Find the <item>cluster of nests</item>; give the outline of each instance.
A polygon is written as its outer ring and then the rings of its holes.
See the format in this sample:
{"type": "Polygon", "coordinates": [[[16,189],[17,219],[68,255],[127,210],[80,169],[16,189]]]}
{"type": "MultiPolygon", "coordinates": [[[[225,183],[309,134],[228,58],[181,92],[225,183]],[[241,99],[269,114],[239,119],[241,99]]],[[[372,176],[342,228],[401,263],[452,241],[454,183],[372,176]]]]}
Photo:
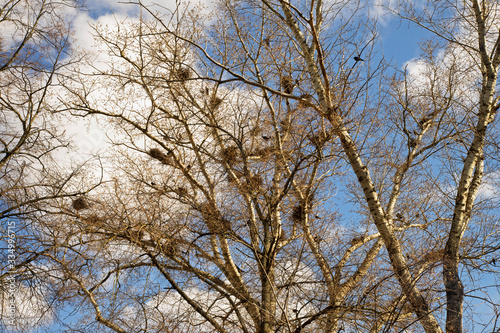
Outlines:
{"type": "MultiPolygon", "coordinates": [[[[228,146],[221,150],[220,155],[223,161],[225,161],[230,167],[236,164],[241,161],[239,160],[240,153],[238,147],[234,146],[228,146]]],[[[267,158],[276,150],[272,147],[264,147],[259,149],[255,152],[251,153],[250,156],[258,156],[263,158],[267,158]]]]}
{"type": "Polygon", "coordinates": [[[208,101],[208,107],[212,110],[216,110],[219,108],[223,101],[223,99],[219,97],[214,94],[211,95],[210,91],[211,90],[207,87],[205,87],[200,90],[200,91],[203,95],[207,96],[212,95],[211,96],[208,101]]]}
{"type": "MultiPolygon", "coordinates": [[[[220,156],[228,165],[232,166],[240,162],[241,162],[239,149],[235,146],[229,146],[221,150],[220,156]]],[[[261,160],[265,160],[280,152],[274,145],[270,145],[264,147],[258,148],[252,151],[248,152],[248,156],[254,159],[257,158],[261,160]]],[[[291,152],[283,150],[283,154],[287,160],[291,158],[291,152]]]]}
{"type": "MultiPolygon", "coordinates": [[[[237,178],[241,181],[245,191],[255,191],[260,189],[264,182],[262,176],[258,174],[252,175],[246,179],[244,173],[242,172],[237,170],[233,170],[234,173],[237,178]],[[246,181],[242,181],[245,177],[246,181]]],[[[236,183],[235,179],[229,178],[228,177],[228,181],[231,183],[236,183]]]]}
{"type": "MultiPolygon", "coordinates": [[[[288,94],[292,94],[295,87],[299,86],[299,79],[294,80],[290,75],[286,75],[281,77],[280,83],[282,88],[284,92],[288,94]]],[[[189,80],[192,76],[191,70],[185,67],[181,67],[174,71],[174,76],[177,80],[184,81],[189,80]]],[[[217,109],[221,105],[223,101],[221,98],[214,95],[210,98],[208,102],[208,106],[213,110],[217,109]]],[[[299,96],[301,99],[298,106],[301,108],[306,107],[312,100],[312,96],[309,94],[303,94],[299,96]]],[[[201,90],[203,94],[208,95],[210,92],[208,88],[205,88],[201,90]]]]}
{"type": "MultiPolygon", "coordinates": [[[[220,151],[220,155],[221,159],[228,164],[229,167],[231,167],[237,178],[240,180],[246,176],[240,171],[236,169],[233,169],[234,166],[242,162],[239,149],[235,146],[229,146],[220,151]]],[[[264,161],[279,153],[274,146],[266,146],[249,153],[249,159],[264,161]]],[[[258,190],[263,183],[262,176],[257,174],[251,176],[246,179],[246,186],[251,190],[258,190]]],[[[283,156],[285,160],[289,160],[293,157],[289,151],[284,151],[283,156]]],[[[281,159],[276,158],[276,163],[280,163],[281,159]]],[[[230,178],[228,182],[234,182],[234,179],[230,178]]]]}
{"type": "MultiPolygon", "coordinates": [[[[163,195],[169,192],[172,192],[176,194],[180,197],[184,197],[189,196],[189,191],[186,187],[182,186],[178,186],[175,188],[171,188],[169,189],[165,187],[163,188],[157,188],[155,187],[159,194],[163,195]]],[[[151,182],[152,187],[153,186],[157,186],[155,182],[151,182]]]]}
{"type": "Polygon", "coordinates": [[[180,253],[179,248],[179,242],[175,239],[170,236],[166,236],[162,237],[161,241],[154,241],[150,240],[151,235],[149,233],[150,237],[144,238],[148,233],[148,232],[142,229],[138,229],[133,227],[131,227],[118,234],[127,239],[137,242],[143,242],[149,246],[154,247],[160,250],[162,254],[169,258],[175,257],[180,253]]]}
{"type": "MultiPolygon", "coordinates": [[[[191,70],[187,68],[183,67],[179,68],[174,71],[174,76],[177,80],[184,81],[189,80],[192,76],[191,70]]],[[[219,108],[223,101],[223,99],[217,96],[213,95],[208,101],[208,105],[211,110],[215,110],[219,108]]],[[[209,95],[211,90],[207,87],[204,88],[200,91],[205,95],[209,95]]]]}

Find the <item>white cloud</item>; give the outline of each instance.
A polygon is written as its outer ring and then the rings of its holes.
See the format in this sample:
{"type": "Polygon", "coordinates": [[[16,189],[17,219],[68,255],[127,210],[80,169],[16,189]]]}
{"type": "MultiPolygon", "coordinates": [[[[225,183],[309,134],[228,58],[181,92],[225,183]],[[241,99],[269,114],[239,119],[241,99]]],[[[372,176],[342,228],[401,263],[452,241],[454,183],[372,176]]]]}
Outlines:
{"type": "MultiPolygon", "coordinates": [[[[304,264],[290,261],[278,263],[276,272],[277,284],[280,288],[275,296],[279,305],[277,311],[284,311],[288,318],[293,318],[311,315],[317,311],[308,301],[311,297],[304,297],[304,293],[322,293],[321,286],[314,272],[304,264]],[[283,288],[287,284],[291,287],[283,288]]],[[[210,331],[213,327],[199,314],[175,291],[171,290],[167,292],[161,292],[145,304],[148,309],[148,319],[151,323],[155,321],[160,325],[170,321],[178,329],[187,329],[196,325],[200,331],[210,331]]],[[[217,292],[190,287],[183,290],[186,295],[205,308],[210,315],[216,318],[224,318],[225,328],[229,331],[239,332],[239,319],[234,312],[228,299],[217,292]],[[230,323],[235,323],[233,327],[230,323]]],[[[240,304],[240,312],[244,320],[251,323],[251,319],[240,304]]],[[[258,299],[261,287],[255,285],[255,290],[251,291],[258,299]]],[[[231,297],[235,304],[239,303],[235,298],[231,297]]],[[[138,312],[143,311],[138,308],[138,312]]]]}
{"type": "Polygon", "coordinates": [[[406,82],[407,86],[401,88],[407,90],[413,103],[418,103],[422,106],[430,108],[434,107],[439,108],[439,103],[446,104],[446,99],[451,97],[453,101],[450,112],[455,112],[459,115],[475,107],[477,103],[478,95],[478,88],[477,83],[481,79],[481,74],[477,64],[476,59],[472,58],[470,53],[455,44],[451,44],[445,48],[438,50],[424,58],[414,58],[404,64],[403,67],[407,74],[406,82]]]}
{"type": "Polygon", "coordinates": [[[52,322],[53,316],[50,305],[44,300],[43,291],[35,286],[29,288],[19,283],[13,282],[11,294],[9,288],[11,287],[8,282],[5,289],[0,293],[0,297],[2,301],[1,306],[1,316],[3,324],[10,330],[22,332],[27,332],[48,325],[52,322]]]}
{"type": "Polygon", "coordinates": [[[495,171],[497,172],[493,172],[485,174],[482,182],[479,189],[478,196],[478,200],[485,199],[490,200],[499,201],[500,185],[500,171],[495,171]]]}
{"type": "Polygon", "coordinates": [[[373,19],[381,25],[386,27],[392,20],[395,17],[393,12],[396,6],[396,0],[373,0],[368,9],[368,16],[373,19]]]}

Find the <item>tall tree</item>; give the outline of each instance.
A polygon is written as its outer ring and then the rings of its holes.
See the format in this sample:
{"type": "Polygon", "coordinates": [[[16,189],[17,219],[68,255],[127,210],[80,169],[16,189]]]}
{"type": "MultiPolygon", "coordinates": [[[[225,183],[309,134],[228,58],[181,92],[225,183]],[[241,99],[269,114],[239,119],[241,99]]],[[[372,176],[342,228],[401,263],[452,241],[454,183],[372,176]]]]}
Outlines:
{"type": "MultiPolygon", "coordinates": [[[[118,156],[114,156],[123,176],[115,176],[112,197],[97,193],[91,200],[94,206],[76,216],[82,229],[99,238],[79,245],[78,253],[91,252],[95,242],[104,246],[112,239],[136,254],[100,271],[87,271],[83,276],[71,275],[79,288],[83,288],[98,315],[98,321],[114,330],[125,331],[132,328],[117,317],[128,306],[138,307],[137,300],[128,299],[112,306],[104,294],[100,304],[95,294],[99,293],[104,280],[113,278],[119,281],[118,271],[136,271],[144,265],[165,279],[169,293],[158,295],[158,285],[148,283],[148,306],[161,296],[183,303],[183,312],[159,313],[168,318],[167,323],[150,321],[151,310],[144,310],[141,321],[143,329],[154,329],[166,325],[170,329],[179,325],[187,330],[197,321],[222,332],[239,330],[261,332],[315,330],[334,332],[342,326],[341,320],[351,321],[357,312],[363,318],[356,326],[371,327],[369,310],[376,306],[372,300],[363,300],[363,293],[350,294],[363,286],[362,281],[383,245],[378,235],[368,235],[350,228],[333,228],[327,224],[338,219],[334,211],[322,208],[330,199],[331,177],[339,173],[343,163],[338,157],[340,146],[332,141],[333,129],[328,123],[315,117],[313,99],[306,88],[291,104],[289,97],[306,79],[292,78],[293,71],[281,68],[290,66],[273,56],[272,52],[286,53],[292,45],[274,46],[262,39],[259,45],[266,54],[269,71],[279,73],[271,94],[263,83],[249,87],[232,78],[224,79],[224,70],[205,61],[187,40],[203,40],[205,31],[180,23],[177,27],[180,36],[164,36],[165,28],[160,21],[154,19],[121,24],[119,30],[96,29],[97,35],[110,55],[110,70],[97,70],[92,76],[81,76],[81,88],[68,84],[75,98],[70,107],[78,115],[101,115],[113,119],[118,156]],[[184,311],[196,313],[195,319],[186,318],[184,311]],[[97,281],[90,287],[84,281],[97,281]],[[100,308],[109,306],[106,314],[100,308]]],[[[199,22],[200,17],[186,10],[177,22],[199,22]]],[[[55,259],[67,271],[75,272],[71,264],[55,259]]],[[[238,53],[227,58],[228,64],[238,61],[238,53]]],[[[233,48],[231,40],[223,40],[223,47],[233,48]]],[[[125,297],[125,291],[116,289],[120,297],[125,297]]],[[[384,312],[384,300],[377,305],[384,312]]]]}
{"type": "MultiPolygon", "coordinates": [[[[500,99],[497,91],[498,71],[500,63],[500,35],[498,31],[498,20],[499,10],[498,3],[494,1],[480,1],[474,0],[458,4],[449,0],[439,5],[439,15],[433,17],[424,9],[417,9],[407,3],[400,12],[401,16],[424,27],[446,41],[447,47],[454,54],[449,56],[457,65],[468,66],[457,71],[456,91],[467,95],[456,99],[460,102],[468,102],[461,114],[454,116],[468,123],[470,134],[461,138],[463,162],[456,167],[455,197],[452,203],[453,210],[443,254],[443,277],[447,301],[446,332],[462,332],[464,296],[464,287],[460,277],[459,267],[464,254],[460,252],[469,224],[473,221],[476,201],[484,176],[486,163],[492,164],[498,159],[493,155],[496,151],[496,130],[494,122],[500,99]],[[477,87],[460,87],[475,82],[477,87]]],[[[496,171],[496,165],[489,170],[496,171]]]]}

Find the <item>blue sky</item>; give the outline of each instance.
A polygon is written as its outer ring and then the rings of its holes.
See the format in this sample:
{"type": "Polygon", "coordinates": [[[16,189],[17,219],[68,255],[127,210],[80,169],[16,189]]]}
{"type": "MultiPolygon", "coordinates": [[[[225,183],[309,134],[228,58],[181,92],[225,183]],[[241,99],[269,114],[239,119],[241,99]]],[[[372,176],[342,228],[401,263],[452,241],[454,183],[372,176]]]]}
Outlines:
{"type": "Polygon", "coordinates": [[[406,62],[419,56],[419,44],[426,38],[430,37],[430,33],[419,27],[415,27],[415,24],[401,23],[401,24],[394,19],[388,24],[379,26],[380,36],[383,49],[383,52],[390,63],[397,64],[399,69],[406,62]]]}
{"type": "MultiPolygon", "coordinates": [[[[384,55],[387,61],[401,69],[405,63],[413,59],[419,55],[419,43],[430,36],[429,32],[410,24],[406,22],[401,22],[394,18],[386,17],[379,26],[380,41],[379,42],[382,46],[384,55]]],[[[79,15],[79,19],[77,20],[76,33],[77,38],[80,38],[80,46],[84,48],[90,46],[93,40],[88,29],[85,28],[88,22],[92,22],[106,17],[102,22],[112,22],[110,14],[114,13],[118,17],[125,17],[129,14],[137,12],[133,6],[122,4],[114,0],[106,0],[102,1],[87,1],[89,12],[79,15]]],[[[92,145],[100,145],[94,141],[96,140],[89,137],[88,140],[92,141],[92,145]]],[[[86,133],[82,133],[84,139],[86,133]]],[[[55,329],[61,328],[56,325],[55,329]]],[[[168,2],[172,4],[173,0],[168,2]]],[[[491,277],[492,282],[494,277],[491,277]]]]}
{"type": "MultiPolygon", "coordinates": [[[[393,64],[397,64],[399,68],[406,62],[418,56],[419,50],[419,43],[431,35],[428,31],[407,22],[402,22],[390,14],[382,15],[378,22],[379,41],[382,45],[384,57],[393,64]]],[[[138,13],[138,7],[121,1],[113,0],[91,0],[85,2],[87,10],[85,15],[81,15],[80,26],[77,26],[77,37],[85,34],[84,22],[88,22],[93,23],[98,20],[113,14],[117,17],[124,17],[138,13]]],[[[169,0],[160,2],[163,7],[169,9],[173,9],[175,5],[175,0],[169,0]]],[[[209,9],[212,6],[210,0],[191,1],[191,3],[203,2],[209,9]]],[[[92,41],[84,36],[86,45],[92,41]]],[[[371,15],[378,15],[372,13],[380,11],[370,10],[371,15]]],[[[156,3],[149,0],[142,3],[156,3]]],[[[161,9],[157,5],[152,8],[161,9]]],[[[180,2],[185,4],[185,1],[180,2]]]]}

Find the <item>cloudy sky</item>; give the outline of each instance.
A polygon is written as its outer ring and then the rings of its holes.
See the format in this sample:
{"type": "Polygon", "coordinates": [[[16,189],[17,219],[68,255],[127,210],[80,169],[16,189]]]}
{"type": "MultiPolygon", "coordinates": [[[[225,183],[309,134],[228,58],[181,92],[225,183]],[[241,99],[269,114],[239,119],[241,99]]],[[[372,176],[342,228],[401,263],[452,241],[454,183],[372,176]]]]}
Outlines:
{"type": "MultiPolygon", "coordinates": [[[[379,37],[377,55],[380,60],[382,57],[396,68],[401,69],[410,64],[419,54],[419,43],[429,36],[428,32],[407,22],[403,23],[378,5],[386,0],[374,0],[367,10],[367,15],[377,20],[379,37]]],[[[87,10],[83,11],[75,11],[73,17],[74,21],[75,41],[74,45],[77,49],[90,51],[95,50],[92,26],[99,25],[112,27],[133,16],[137,17],[139,10],[137,5],[115,0],[91,0],[85,2],[87,10]]],[[[69,130],[82,150],[96,152],[107,148],[106,137],[101,129],[96,124],[86,125],[80,123],[75,127],[69,130]]],[[[161,1],[161,7],[151,0],[146,0],[144,4],[151,4],[153,9],[166,14],[174,10],[177,2],[182,3],[187,2],[173,0],[161,1]]],[[[190,6],[197,4],[202,4],[209,10],[213,7],[210,0],[195,0],[190,2],[190,6]]],[[[100,53],[95,64],[102,63],[105,67],[106,57],[105,53],[100,53]]]]}
{"type": "MultiPolygon", "coordinates": [[[[408,65],[416,67],[417,62],[413,61],[419,54],[419,43],[429,36],[427,32],[408,23],[402,23],[395,18],[376,7],[372,6],[367,14],[377,18],[378,22],[380,45],[379,55],[383,57],[396,68],[401,69],[408,65]]],[[[73,11],[75,38],[75,46],[82,50],[95,50],[94,39],[91,26],[98,24],[113,27],[129,17],[137,15],[138,9],[136,5],[128,4],[114,0],[92,0],[86,2],[88,11],[73,11]]],[[[95,153],[107,149],[106,136],[101,127],[95,123],[89,124],[82,122],[77,123],[68,130],[73,135],[77,144],[83,152],[95,153]]],[[[155,9],[167,12],[175,8],[176,0],[162,1],[163,8],[155,6],[155,9]]],[[[106,54],[100,54],[97,59],[104,64],[106,63],[106,54]]],[[[211,4],[207,1],[205,5],[210,9],[211,4]]],[[[145,4],[154,2],[149,0],[144,2],[145,4]]]]}

